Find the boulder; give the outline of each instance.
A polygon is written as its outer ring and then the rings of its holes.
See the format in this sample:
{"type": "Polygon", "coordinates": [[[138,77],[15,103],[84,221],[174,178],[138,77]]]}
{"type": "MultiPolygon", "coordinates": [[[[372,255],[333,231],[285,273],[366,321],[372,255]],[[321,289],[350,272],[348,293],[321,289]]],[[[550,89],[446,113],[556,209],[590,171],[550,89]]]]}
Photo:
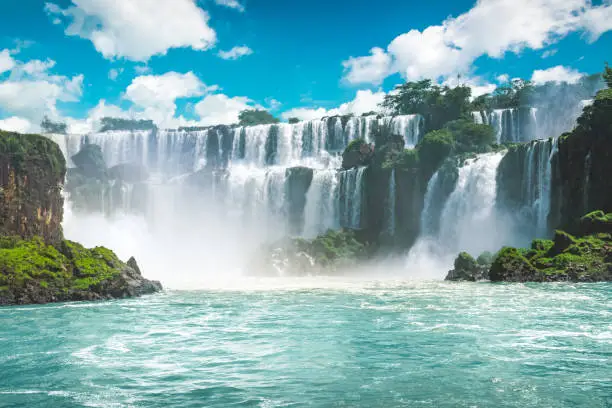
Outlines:
{"type": "Polygon", "coordinates": [[[503,281],[512,282],[517,282],[536,281],[537,270],[516,248],[504,247],[497,255],[494,260],[489,273],[489,279],[493,282],[499,282],[503,281]]]}
{"type": "Polygon", "coordinates": [[[85,177],[102,179],[106,174],[106,164],[100,146],[93,144],[87,144],[82,147],[80,151],[71,158],[73,162],[85,177]]]}

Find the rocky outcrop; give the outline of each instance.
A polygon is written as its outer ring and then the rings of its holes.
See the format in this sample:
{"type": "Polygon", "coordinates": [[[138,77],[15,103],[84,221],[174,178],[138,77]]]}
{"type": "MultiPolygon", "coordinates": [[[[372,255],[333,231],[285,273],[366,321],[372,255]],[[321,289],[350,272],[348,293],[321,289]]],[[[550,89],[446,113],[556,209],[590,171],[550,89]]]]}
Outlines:
{"type": "Polygon", "coordinates": [[[70,195],[73,211],[109,213],[116,209],[121,209],[126,212],[141,213],[146,212],[148,189],[146,181],[149,177],[149,172],[145,166],[135,163],[122,163],[107,169],[100,147],[92,144],[87,144],[75,155],[71,158],[77,167],[68,169],[67,174],[66,190],[70,195]]]}
{"type": "Polygon", "coordinates": [[[559,137],[559,152],[553,167],[553,175],[552,206],[551,210],[553,225],[566,228],[573,229],[581,215],[597,210],[602,210],[606,213],[612,212],[612,176],[612,109],[612,89],[606,89],[598,93],[592,105],[586,107],[583,114],[578,120],[578,126],[571,132],[559,137]]]}
{"type": "Polygon", "coordinates": [[[47,243],[56,243],[61,241],[62,237],[61,223],[63,215],[63,200],[61,192],[66,171],[65,161],[61,151],[57,145],[49,139],[36,135],[24,135],[0,131],[0,235],[13,235],[29,238],[40,235],[47,243]]]}
{"type": "Polygon", "coordinates": [[[525,282],[573,281],[579,282],[612,281],[612,233],[603,229],[611,218],[612,214],[603,215],[603,211],[596,214],[590,214],[582,218],[577,224],[593,227],[594,223],[599,225],[593,229],[584,229],[581,235],[574,236],[566,232],[556,230],[554,240],[537,240],[533,241],[530,249],[504,248],[496,255],[490,270],[490,281],[525,282]]]}
{"type": "Polygon", "coordinates": [[[448,274],[445,280],[452,281],[472,281],[472,282],[489,279],[489,270],[490,266],[488,257],[481,255],[477,260],[467,253],[462,251],[456,259],[454,263],[454,269],[448,272],[448,274]]]}
{"type": "Polygon", "coordinates": [[[253,274],[268,276],[300,276],[333,275],[353,270],[359,262],[367,258],[369,249],[358,237],[354,231],[348,230],[335,231],[331,230],[312,240],[298,238],[288,238],[267,246],[258,251],[250,265],[249,269],[253,274]]]}
{"type": "Polygon", "coordinates": [[[349,143],[345,149],[342,156],[342,168],[346,170],[370,164],[374,156],[374,146],[361,139],[356,139],[349,143]]]}
{"type": "Polygon", "coordinates": [[[304,167],[293,167],[286,170],[286,189],[285,193],[287,197],[286,201],[288,206],[287,210],[290,229],[290,233],[297,235],[301,234],[304,224],[304,212],[306,204],[306,196],[312,182],[314,173],[313,169],[304,167]]]}
{"type": "MultiPolygon", "coordinates": [[[[161,291],[160,283],[142,278],[141,271],[133,258],[127,263],[121,262],[112,251],[101,247],[87,249],[77,243],[64,240],[61,227],[63,212],[63,203],[61,192],[66,171],[65,160],[58,146],[50,140],[41,136],[0,132],[0,305],[39,303],[80,300],[92,300],[129,297],[161,291]]],[[[95,156],[95,149],[77,159],[85,174],[101,176],[100,168],[87,163],[85,157],[91,153],[95,156]]]]}

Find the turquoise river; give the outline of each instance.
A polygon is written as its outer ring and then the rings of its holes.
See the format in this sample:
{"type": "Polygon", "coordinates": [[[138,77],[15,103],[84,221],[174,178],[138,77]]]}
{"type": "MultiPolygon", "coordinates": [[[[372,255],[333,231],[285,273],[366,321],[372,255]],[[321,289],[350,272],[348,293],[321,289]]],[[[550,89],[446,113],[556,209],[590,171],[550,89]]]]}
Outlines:
{"type": "Polygon", "coordinates": [[[437,282],[298,280],[246,282],[240,287],[200,291],[173,291],[133,300],[0,308],[0,407],[471,407],[612,407],[612,284],[456,284],[437,282]]]}

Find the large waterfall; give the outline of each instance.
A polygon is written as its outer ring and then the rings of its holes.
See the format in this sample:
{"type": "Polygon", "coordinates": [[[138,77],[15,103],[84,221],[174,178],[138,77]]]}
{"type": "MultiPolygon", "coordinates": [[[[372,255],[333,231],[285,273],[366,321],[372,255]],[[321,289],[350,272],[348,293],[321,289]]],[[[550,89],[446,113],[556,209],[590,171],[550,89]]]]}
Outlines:
{"type": "Polygon", "coordinates": [[[83,135],[52,135],[67,158],[69,167],[75,167],[70,158],[86,144],[99,144],[108,168],[128,164],[148,169],[148,179],[141,181],[113,180],[96,194],[87,191],[85,203],[68,196],[68,214],[65,228],[68,237],[90,244],[103,244],[115,249],[124,257],[135,255],[144,262],[144,268],[153,269],[150,277],[162,276],[161,268],[176,268],[182,262],[164,263],[159,258],[165,247],[173,251],[174,256],[225,271],[235,270],[244,264],[244,254],[251,254],[262,242],[277,239],[288,234],[313,237],[331,228],[345,227],[358,229],[363,227],[362,213],[363,189],[365,168],[340,171],[341,153],[350,141],[360,138],[373,143],[391,134],[403,136],[406,146],[415,146],[422,136],[423,121],[419,115],[392,117],[369,116],[361,117],[335,117],[296,123],[237,127],[220,126],[198,129],[135,131],[113,131],[83,135]],[[95,230],[105,229],[106,234],[95,233],[102,240],[94,241],[87,236],[95,230]],[[214,255],[202,250],[203,245],[215,248],[214,255]],[[198,253],[208,253],[207,259],[199,259],[198,253]]]}

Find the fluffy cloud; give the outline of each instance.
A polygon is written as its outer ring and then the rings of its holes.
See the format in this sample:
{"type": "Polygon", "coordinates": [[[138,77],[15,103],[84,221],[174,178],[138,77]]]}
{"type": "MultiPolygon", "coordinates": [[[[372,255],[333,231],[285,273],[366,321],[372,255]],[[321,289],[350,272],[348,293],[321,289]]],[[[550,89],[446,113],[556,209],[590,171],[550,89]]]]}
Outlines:
{"type": "Polygon", "coordinates": [[[198,50],[205,50],[213,46],[216,41],[216,32],[208,25],[209,15],[195,4],[195,0],[72,0],[73,5],[64,10],[54,3],[47,3],[45,8],[55,24],[62,24],[65,19],[69,22],[64,32],[68,35],[74,35],[90,40],[98,51],[106,58],[124,58],[136,61],[145,61],[154,55],[163,55],[171,48],[189,47],[198,50]]]}
{"type": "Polygon", "coordinates": [[[4,81],[0,82],[0,108],[6,113],[19,117],[19,121],[12,116],[10,124],[24,124],[24,119],[32,123],[39,123],[46,114],[52,118],[60,117],[57,108],[57,102],[75,102],[79,100],[82,94],[83,75],[71,77],[50,74],[49,70],[54,67],[55,62],[51,60],[44,61],[38,60],[33,60],[26,62],[14,61],[9,77],[4,81]]]}
{"type": "Polygon", "coordinates": [[[244,56],[251,55],[254,51],[247,46],[236,46],[231,49],[227,51],[219,51],[219,57],[226,60],[235,60],[240,58],[244,56]]]}
{"type": "Polygon", "coordinates": [[[373,92],[370,90],[358,90],[355,97],[352,101],[343,104],[336,108],[328,110],[321,108],[296,108],[285,112],[281,115],[283,119],[287,120],[294,117],[303,120],[308,120],[317,119],[325,116],[344,115],[351,114],[360,115],[372,111],[380,111],[379,105],[384,99],[385,93],[381,91],[377,92],[373,92]]]}
{"type": "Polygon", "coordinates": [[[149,75],[136,77],[127,88],[125,93],[124,98],[132,102],[137,110],[141,110],[146,118],[155,120],[159,124],[166,125],[173,121],[176,111],[176,99],[196,97],[218,90],[219,86],[206,86],[196,75],[191,72],[183,74],[175,72],[169,72],[162,75],[149,75]]]}
{"type": "Polygon", "coordinates": [[[536,84],[543,84],[549,82],[554,82],[561,83],[559,82],[576,83],[582,77],[585,75],[574,69],[568,67],[560,66],[561,65],[542,70],[534,70],[531,80],[536,84]]]}
{"type": "Polygon", "coordinates": [[[200,118],[199,123],[204,126],[213,125],[238,123],[238,117],[240,112],[247,109],[260,108],[259,106],[254,105],[250,99],[245,97],[229,97],[223,94],[206,95],[202,100],[195,105],[195,111],[200,118]]]}
{"type": "Polygon", "coordinates": [[[352,84],[364,83],[380,84],[390,73],[392,59],[390,55],[380,48],[372,48],[370,56],[358,57],[352,57],[348,60],[343,62],[346,75],[345,80],[352,84]]]}
{"type": "Polygon", "coordinates": [[[245,10],[244,6],[239,2],[236,0],[215,0],[215,4],[235,9],[241,12],[244,12],[245,10]]]}
{"type": "Polygon", "coordinates": [[[30,121],[24,118],[15,116],[0,120],[0,130],[10,131],[22,133],[27,133],[32,131],[34,127],[30,121]]]}
{"type": "Polygon", "coordinates": [[[369,56],[350,58],[343,63],[345,70],[345,80],[352,84],[367,83],[377,84],[390,74],[399,73],[408,80],[430,78],[438,80],[459,73],[469,73],[474,60],[484,55],[494,58],[501,58],[507,52],[519,53],[525,49],[541,49],[556,42],[569,33],[575,31],[587,32],[591,41],[597,39],[601,34],[612,29],[612,2],[605,0],[601,6],[594,6],[591,0],[479,0],[471,10],[455,18],[449,18],[440,25],[427,27],[424,31],[412,30],[395,38],[386,49],[374,48],[369,56]]]}
{"type": "Polygon", "coordinates": [[[15,62],[10,53],[8,49],[6,49],[0,52],[0,74],[9,71],[15,66],[15,62]]]}

